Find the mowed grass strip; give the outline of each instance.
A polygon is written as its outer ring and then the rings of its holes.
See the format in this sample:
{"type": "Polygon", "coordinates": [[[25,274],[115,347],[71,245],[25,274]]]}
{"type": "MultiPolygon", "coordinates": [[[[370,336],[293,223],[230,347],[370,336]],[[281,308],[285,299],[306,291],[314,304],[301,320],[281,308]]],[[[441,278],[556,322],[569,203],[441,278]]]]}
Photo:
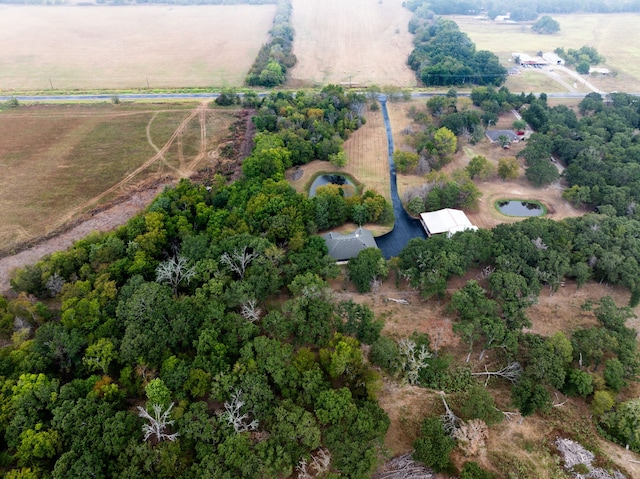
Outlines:
{"type": "Polygon", "coordinates": [[[599,78],[590,76],[588,81],[597,81],[596,85],[600,86],[600,82],[609,89],[634,92],[640,91],[640,43],[629,38],[640,23],[640,14],[632,13],[623,14],[587,14],[551,15],[560,23],[561,31],[556,35],[540,35],[532,32],[529,25],[503,23],[479,20],[471,16],[455,16],[451,17],[470,38],[475,42],[478,49],[489,50],[497,54],[505,62],[514,51],[535,54],[539,51],[552,51],[558,47],[577,49],[584,45],[594,46],[606,59],[606,66],[618,73],[616,78],[599,78]]]}
{"type": "MultiPolygon", "coordinates": [[[[136,112],[131,106],[125,109],[100,105],[94,107],[52,106],[45,108],[21,108],[0,114],[0,165],[4,168],[0,182],[0,245],[4,249],[49,233],[59,222],[108,201],[113,195],[105,196],[98,202],[91,201],[116,184],[155,155],[156,151],[148,141],[147,128],[152,117],[150,132],[158,148],[162,148],[175,129],[189,113],[191,109],[177,109],[157,114],[157,107],[141,104],[136,112]]],[[[158,161],[131,179],[130,183],[137,183],[168,170],[158,161]]],[[[195,146],[186,145],[187,150],[199,147],[200,141],[198,136],[195,146]]],[[[123,192],[119,187],[114,195],[123,192]]]]}

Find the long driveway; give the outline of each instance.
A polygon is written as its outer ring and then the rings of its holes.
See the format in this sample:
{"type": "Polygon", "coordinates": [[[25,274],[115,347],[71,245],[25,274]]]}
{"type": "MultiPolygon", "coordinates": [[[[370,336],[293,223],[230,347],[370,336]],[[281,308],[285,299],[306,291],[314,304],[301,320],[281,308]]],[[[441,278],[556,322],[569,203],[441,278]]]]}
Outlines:
{"type": "Polygon", "coordinates": [[[394,144],[391,126],[387,108],[385,95],[380,95],[379,99],[385,125],[388,142],[388,159],[390,171],[391,195],[395,219],[394,228],[390,233],[376,238],[376,242],[386,259],[397,256],[411,238],[417,237],[424,238],[426,234],[419,221],[410,217],[405,210],[399,197],[397,188],[396,175],[396,168],[393,160],[394,144]]]}

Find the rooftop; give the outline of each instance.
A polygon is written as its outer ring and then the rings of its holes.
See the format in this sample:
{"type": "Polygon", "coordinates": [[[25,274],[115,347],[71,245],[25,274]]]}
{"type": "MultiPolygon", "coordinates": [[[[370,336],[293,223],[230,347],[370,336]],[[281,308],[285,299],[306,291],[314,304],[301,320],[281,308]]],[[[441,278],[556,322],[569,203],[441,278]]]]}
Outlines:
{"type": "Polygon", "coordinates": [[[348,234],[343,234],[335,232],[330,232],[322,236],[329,250],[329,255],[338,261],[344,261],[356,257],[361,250],[371,247],[378,248],[371,232],[360,227],[353,232],[348,234]]]}

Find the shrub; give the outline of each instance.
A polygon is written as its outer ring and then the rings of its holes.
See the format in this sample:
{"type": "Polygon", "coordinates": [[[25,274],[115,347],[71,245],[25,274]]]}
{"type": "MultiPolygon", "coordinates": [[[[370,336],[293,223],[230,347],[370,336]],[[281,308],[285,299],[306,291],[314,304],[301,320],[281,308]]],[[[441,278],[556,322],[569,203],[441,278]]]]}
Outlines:
{"type": "Polygon", "coordinates": [[[460,474],[460,479],[493,479],[493,474],[483,469],[475,462],[466,462],[460,474]]]}

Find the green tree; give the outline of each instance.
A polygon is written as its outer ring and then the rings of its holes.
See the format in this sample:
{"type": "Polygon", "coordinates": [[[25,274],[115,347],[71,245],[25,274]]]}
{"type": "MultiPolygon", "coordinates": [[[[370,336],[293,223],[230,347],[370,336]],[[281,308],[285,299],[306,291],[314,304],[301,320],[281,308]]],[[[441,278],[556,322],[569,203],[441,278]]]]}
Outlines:
{"type": "Polygon", "coordinates": [[[587,372],[576,369],[570,369],[567,375],[567,381],[563,389],[569,395],[576,395],[585,398],[593,392],[593,376],[587,372]]]}
{"type": "Polygon", "coordinates": [[[525,130],[527,126],[527,124],[525,120],[519,119],[521,120],[515,120],[513,123],[513,128],[520,132],[525,130]]]}
{"type": "Polygon", "coordinates": [[[356,303],[352,300],[339,302],[336,306],[336,315],[342,319],[342,326],[340,330],[345,333],[356,337],[360,342],[371,345],[375,343],[380,336],[380,332],[385,324],[380,320],[376,320],[373,311],[365,304],[360,304],[356,303]]]}
{"type": "Polygon", "coordinates": [[[596,416],[601,416],[608,411],[614,406],[615,402],[613,397],[611,393],[607,391],[596,391],[593,398],[591,405],[591,409],[596,416]]]}
{"type": "Polygon", "coordinates": [[[537,33],[542,34],[551,34],[556,33],[560,31],[560,24],[550,16],[544,15],[537,20],[532,26],[532,30],[537,33]]]}
{"type": "Polygon", "coordinates": [[[147,407],[150,411],[154,405],[159,405],[165,410],[171,402],[172,392],[168,389],[163,380],[159,378],[155,378],[149,382],[145,388],[145,392],[148,400],[147,407]]]}
{"type": "Polygon", "coordinates": [[[519,410],[522,416],[528,416],[534,413],[538,410],[547,411],[551,408],[551,399],[549,393],[540,382],[527,378],[522,378],[512,387],[511,394],[512,401],[519,410]]]}
{"type": "Polygon", "coordinates": [[[606,430],[622,445],[627,445],[635,452],[640,452],[640,399],[634,399],[622,403],[617,406],[614,411],[606,414],[602,419],[602,423],[606,430]]]}
{"type": "Polygon", "coordinates": [[[438,472],[450,471],[452,467],[450,455],[455,447],[455,440],[444,432],[443,424],[440,418],[426,418],[421,425],[420,436],[414,441],[413,445],[414,449],[413,458],[438,472]]]}
{"type": "Polygon", "coordinates": [[[603,375],[606,383],[614,392],[618,392],[625,387],[627,383],[625,379],[625,368],[618,358],[611,358],[606,361],[603,375]]]}
{"type": "Polygon", "coordinates": [[[465,169],[469,175],[470,179],[474,179],[477,175],[480,179],[484,180],[488,179],[494,171],[493,165],[489,161],[486,157],[480,155],[476,155],[471,159],[469,163],[465,169]]]}
{"type": "Polygon", "coordinates": [[[558,180],[560,175],[556,166],[548,160],[544,159],[540,159],[529,163],[528,167],[526,168],[525,175],[530,182],[536,187],[540,187],[548,185],[558,180]]]}
{"type": "Polygon", "coordinates": [[[515,157],[503,157],[498,160],[498,164],[497,173],[500,178],[504,180],[509,180],[518,178],[519,172],[519,165],[515,157]]]}
{"type": "Polygon", "coordinates": [[[434,146],[438,159],[437,165],[441,167],[449,163],[457,149],[457,138],[452,131],[445,127],[442,127],[435,132],[433,139],[434,146]]]}
{"type": "Polygon", "coordinates": [[[499,142],[501,147],[504,148],[505,148],[511,144],[511,141],[509,137],[505,135],[500,135],[498,138],[498,142],[499,142]]]}
{"type": "Polygon", "coordinates": [[[576,65],[576,72],[584,75],[588,74],[590,70],[590,66],[588,62],[586,61],[582,61],[576,65]]]}
{"type": "Polygon", "coordinates": [[[386,279],[388,275],[388,268],[381,251],[377,248],[366,248],[358,253],[357,257],[351,259],[348,264],[349,279],[354,282],[359,292],[370,292],[373,281],[386,279]]]}
{"type": "Polygon", "coordinates": [[[103,374],[107,374],[109,366],[113,360],[117,359],[117,352],[113,343],[110,339],[104,338],[100,338],[97,342],[90,345],[86,350],[82,362],[91,370],[97,370],[102,371],[103,374]]]}
{"type": "Polygon", "coordinates": [[[413,152],[396,149],[393,154],[394,163],[398,172],[403,174],[411,172],[417,167],[420,157],[417,153],[413,152]]]}

